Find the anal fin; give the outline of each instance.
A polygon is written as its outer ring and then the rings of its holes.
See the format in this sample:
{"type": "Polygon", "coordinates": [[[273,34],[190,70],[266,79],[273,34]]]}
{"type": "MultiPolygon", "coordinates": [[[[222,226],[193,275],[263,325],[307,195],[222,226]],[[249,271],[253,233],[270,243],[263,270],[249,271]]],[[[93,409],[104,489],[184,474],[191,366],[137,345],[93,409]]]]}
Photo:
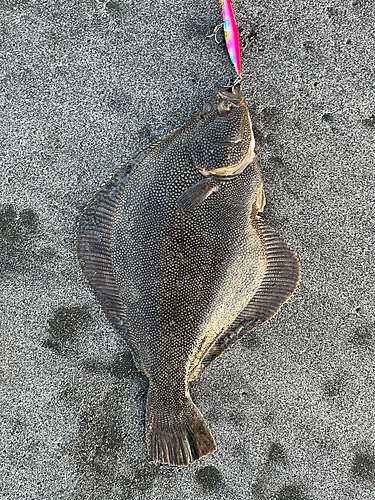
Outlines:
{"type": "Polygon", "coordinates": [[[248,304],[232,323],[216,340],[207,351],[200,364],[189,376],[189,380],[193,380],[223,352],[252,330],[272,318],[280,308],[293,294],[297,288],[300,280],[300,268],[298,259],[283,238],[257,217],[255,222],[262,233],[265,241],[267,252],[267,268],[263,279],[258,289],[248,304]]]}

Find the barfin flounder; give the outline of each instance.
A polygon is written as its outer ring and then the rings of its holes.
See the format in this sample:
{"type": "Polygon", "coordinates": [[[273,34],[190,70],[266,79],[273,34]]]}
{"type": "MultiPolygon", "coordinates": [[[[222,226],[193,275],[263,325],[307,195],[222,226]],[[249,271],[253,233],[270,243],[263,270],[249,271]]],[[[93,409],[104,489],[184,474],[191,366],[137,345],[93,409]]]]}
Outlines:
{"type": "Polygon", "coordinates": [[[218,356],[246,333],[271,318],[293,293],[299,283],[299,265],[297,259],[285,241],[256,216],[265,204],[262,179],[254,153],[254,141],[251,122],[244,96],[237,86],[231,92],[221,91],[190,121],[140,152],[113,174],[90,201],[83,214],[78,227],[76,243],[79,262],[101,305],[111,323],[128,342],[138,368],[143,371],[149,380],[146,414],[146,438],[149,455],[153,460],[174,465],[186,465],[216,450],[215,441],[201,413],[190,398],[188,384],[218,356]]]}

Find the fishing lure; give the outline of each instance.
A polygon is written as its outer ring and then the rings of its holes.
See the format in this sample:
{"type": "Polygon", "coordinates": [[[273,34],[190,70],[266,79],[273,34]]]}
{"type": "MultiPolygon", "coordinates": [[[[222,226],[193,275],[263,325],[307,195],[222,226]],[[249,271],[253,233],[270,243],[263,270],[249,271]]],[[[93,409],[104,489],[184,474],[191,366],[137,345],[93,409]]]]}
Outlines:
{"type": "Polygon", "coordinates": [[[230,0],[221,0],[222,13],[223,17],[224,33],[227,47],[230,58],[238,75],[242,74],[241,73],[241,46],[238,28],[234,12],[233,7],[230,0]]]}

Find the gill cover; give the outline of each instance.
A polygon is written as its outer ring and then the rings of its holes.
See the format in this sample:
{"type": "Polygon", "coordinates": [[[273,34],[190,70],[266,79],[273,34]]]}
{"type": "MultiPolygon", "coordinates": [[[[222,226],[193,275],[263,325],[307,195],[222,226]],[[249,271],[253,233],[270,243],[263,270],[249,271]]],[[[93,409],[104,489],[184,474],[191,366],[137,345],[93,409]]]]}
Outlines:
{"type": "Polygon", "coordinates": [[[203,107],[199,115],[200,119],[189,141],[188,148],[196,168],[205,176],[211,176],[226,177],[240,174],[254,158],[254,140],[251,121],[245,99],[239,87],[234,87],[233,92],[221,91],[203,107]]]}

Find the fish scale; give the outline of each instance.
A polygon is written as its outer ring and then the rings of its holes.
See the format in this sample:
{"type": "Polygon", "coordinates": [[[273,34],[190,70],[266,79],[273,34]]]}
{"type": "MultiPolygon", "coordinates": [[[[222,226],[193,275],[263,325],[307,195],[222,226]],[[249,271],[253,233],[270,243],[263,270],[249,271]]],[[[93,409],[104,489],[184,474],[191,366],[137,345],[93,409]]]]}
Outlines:
{"type": "Polygon", "coordinates": [[[174,465],[186,465],[214,451],[216,444],[204,418],[191,399],[188,386],[212,361],[246,333],[271,318],[296,289],[299,281],[299,264],[294,254],[284,240],[258,218],[258,212],[263,210],[265,201],[262,180],[254,152],[254,138],[246,102],[240,88],[234,87],[231,92],[221,91],[203,107],[201,112],[184,125],[137,154],[105,183],[88,204],[78,226],[76,242],[79,262],[103,309],[114,327],[127,341],[138,367],[149,379],[146,413],[146,438],[149,456],[154,460],[174,465]]]}

